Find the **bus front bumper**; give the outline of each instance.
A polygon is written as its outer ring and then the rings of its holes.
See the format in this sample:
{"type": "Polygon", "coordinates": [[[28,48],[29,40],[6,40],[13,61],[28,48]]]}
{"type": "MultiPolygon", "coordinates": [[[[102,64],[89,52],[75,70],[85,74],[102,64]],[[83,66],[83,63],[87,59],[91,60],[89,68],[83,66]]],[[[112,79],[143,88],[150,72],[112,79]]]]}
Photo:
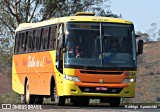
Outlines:
{"type": "Polygon", "coordinates": [[[131,98],[135,97],[135,82],[134,82],[127,84],[105,84],[93,83],[89,83],[77,82],[73,83],[73,81],[64,81],[63,92],[63,96],[83,96],[100,97],[124,97],[131,98]],[[72,83],[69,83],[70,82],[72,83]]]}

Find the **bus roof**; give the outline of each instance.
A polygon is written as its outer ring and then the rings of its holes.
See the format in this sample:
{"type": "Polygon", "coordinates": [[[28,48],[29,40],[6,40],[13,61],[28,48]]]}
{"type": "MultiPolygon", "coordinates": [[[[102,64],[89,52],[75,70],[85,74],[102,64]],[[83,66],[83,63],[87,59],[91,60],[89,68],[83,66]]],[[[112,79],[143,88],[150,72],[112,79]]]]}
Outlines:
{"type": "Polygon", "coordinates": [[[59,21],[59,23],[64,22],[62,23],[71,22],[79,22],[77,21],[81,22],[79,21],[84,22],[102,22],[117,23],[130,24],[134,24],[131,21],[125,20],[121,18],[108,17],[92,16],[68,16],[68,17],[52,18],[49,20],[44,21],[35,23],[23,23],[18,26],[16,30],[16,32],[19,31],[27,30],[28,29],[41,27],[53,24],[57,24],[59,21]]]}

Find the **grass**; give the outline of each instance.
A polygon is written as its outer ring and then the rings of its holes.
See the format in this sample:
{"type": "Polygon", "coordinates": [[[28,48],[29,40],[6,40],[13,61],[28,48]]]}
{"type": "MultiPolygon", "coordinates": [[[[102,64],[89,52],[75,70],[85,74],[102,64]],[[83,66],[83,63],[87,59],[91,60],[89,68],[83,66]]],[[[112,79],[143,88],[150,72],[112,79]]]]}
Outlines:
{"type": "Polygon", "coordinates": [[[44,98],[43,104],[53,104],[55,102],[51,101],[51,98],[50,98],[44,98]]]}
{"type": "MultiPolygon", "coordinates": [[[[17,93],[13,91],[9,93],[4,95],[0,95],[0,103],[5,103],[6,104],[7,103],[12,104],[21,103],[21,101],[20,94],[17,93]]],[[[51,102],[50,98],[44,98],[44,104],[50,104],[54,102],[51,102]]]]}
{"type": "Polygon", "coordinates": [[[4,95],[0,95],[0,103],[11,103],[9,104],[16,103],[20,103],[20,95],[13,91],[9,93],[4,95]]]}

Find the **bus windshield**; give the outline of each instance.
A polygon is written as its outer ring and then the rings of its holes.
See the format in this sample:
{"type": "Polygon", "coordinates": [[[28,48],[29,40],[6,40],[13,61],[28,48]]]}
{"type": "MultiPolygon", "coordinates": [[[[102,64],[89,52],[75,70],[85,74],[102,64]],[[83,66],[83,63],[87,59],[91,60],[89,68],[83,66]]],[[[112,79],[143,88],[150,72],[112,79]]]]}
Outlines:
{"type": "Polygon", "coordinates": [[[66,45],[67,51],[64,55],[64,61],[65,67],[69,66],[74,68],[75,67],[95,67],[119,69],[124,68],[136,68],[136,55],[135,38],[133,25],[122,24],[100,23],[69,23],[67,24],[67,28],[66,45]]]}

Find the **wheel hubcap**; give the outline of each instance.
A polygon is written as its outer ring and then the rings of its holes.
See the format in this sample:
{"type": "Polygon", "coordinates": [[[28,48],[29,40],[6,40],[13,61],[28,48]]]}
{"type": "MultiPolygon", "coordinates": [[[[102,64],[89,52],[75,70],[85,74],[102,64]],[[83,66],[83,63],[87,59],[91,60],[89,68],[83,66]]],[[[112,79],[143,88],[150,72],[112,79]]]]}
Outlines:
{"type": "Polygon", "coordinates": [[[26,103],[29,103],[30,99],[29,86],[27,82],[26,89],[26,103]]]}

